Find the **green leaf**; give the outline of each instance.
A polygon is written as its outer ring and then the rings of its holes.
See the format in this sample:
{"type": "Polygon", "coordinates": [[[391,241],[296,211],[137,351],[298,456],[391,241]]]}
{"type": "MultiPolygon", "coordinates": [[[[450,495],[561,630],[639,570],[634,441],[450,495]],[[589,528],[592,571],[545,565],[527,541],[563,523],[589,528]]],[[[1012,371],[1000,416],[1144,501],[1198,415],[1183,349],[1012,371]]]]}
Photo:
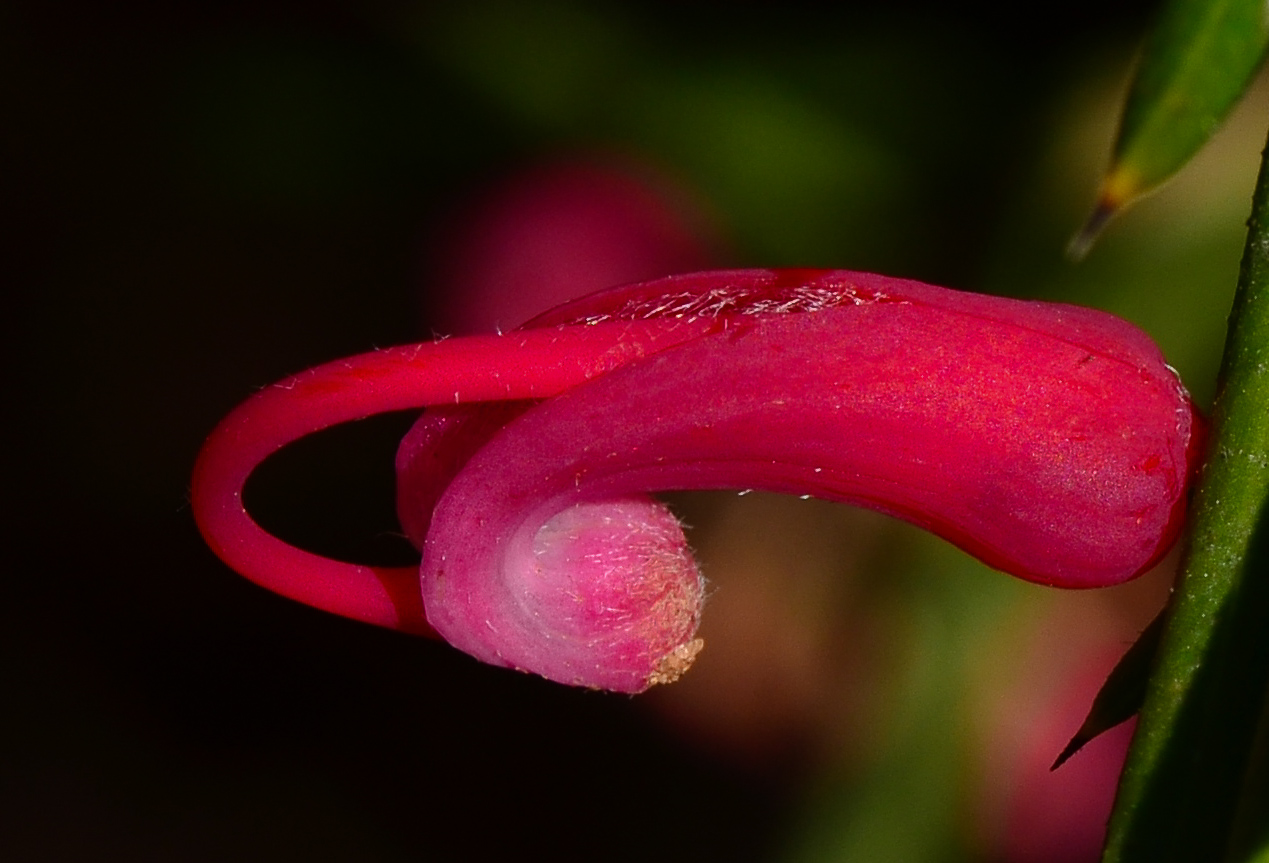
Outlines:
{"type": "Polygon", "coordinates": [[[1050,770],[1056,770],[1085,745],[1101,734],[1119,725],[1138,713],[1144,701],[1149,676],[1163,631],[1164,616],[1161,612],[1141,634],[1117,664],[1099,691],[1086,718],[1069,743],[1057,757],[1050,770]]]}
{"type": "Polygon", "coordinates": [[[1168,0],[1141,56],[1126,103],[1110,169],[1103,180],[1094,212],[1072,243],[1071,254],[1081,258],[1110,217],[1143,194],[1154,189],[1184,166],[1205,144],[1249,85],[1269,46],[1269,13],[1264,0],[1168,0]]]}
{"type": "Polygon", "coordinates": [[[1248,791],[1262,784],[1269,754],[1257,739],[1269,681],[1269,257],[1269,161],[1262,161],[1213,412],[1212,433],[1204,474],[1195,495],[1183,571],[1166,620],[1160,651],[1120,785],[1103,858],[1106,863],[1251,859],[1261,831],[1245,826],[1263,823],[1265,812],[1248,812],[1248,791]]]}

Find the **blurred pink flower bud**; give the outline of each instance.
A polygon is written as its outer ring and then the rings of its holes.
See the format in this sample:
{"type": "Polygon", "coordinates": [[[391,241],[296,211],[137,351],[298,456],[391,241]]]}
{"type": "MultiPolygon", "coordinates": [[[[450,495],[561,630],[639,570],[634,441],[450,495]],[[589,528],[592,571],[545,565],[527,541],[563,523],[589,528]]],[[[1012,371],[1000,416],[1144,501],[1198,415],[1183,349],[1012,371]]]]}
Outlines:
{"type": "MultiPolygon", "coordinates": [[[[1009,682],[988,707],[988,727],[984,729],[984,757],[981,819],[989,858],[1007,863],[1092,863],[1099,860],[1117,784],[1136,720],[1129,720],[1092,740],[1055,770],[1052,761],[1081,723],[1132,629],[1114,612],[1109,602],[1063,605],[1031,617],[1009,644],[1014,654],[1002,676],[1009,682]],[[1053,650],[1055,636],[1062,639],[1062,651],[1053,650]]],[[[1142,585],[1157,594],[1155,585],[1142,585]]]]}
{"type": "Polygon", "coordinates": [[[646,167],[615,159],[581,158],[545,163],[498,180],[449,219],[434,241],[435,258],[428,282],[434,288],[430,326],[444,333],[462,335],[513,328],[547,308],[604,288],[703,268],[712,262],[701,236],[705,222],[684,193],[646,167]]]}

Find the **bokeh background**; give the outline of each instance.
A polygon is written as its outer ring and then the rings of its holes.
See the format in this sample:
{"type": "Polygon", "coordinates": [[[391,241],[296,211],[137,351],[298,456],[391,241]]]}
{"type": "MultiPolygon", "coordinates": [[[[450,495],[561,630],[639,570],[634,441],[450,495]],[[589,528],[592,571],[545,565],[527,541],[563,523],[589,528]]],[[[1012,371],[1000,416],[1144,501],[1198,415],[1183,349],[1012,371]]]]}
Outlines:
{"type": "MultiPolygon", "coordinates": [[[[988,292],[1093,304],[1135,320],[1157,339],[1201,403],[1210,400],[1269,100],[1263,81],[1218,140],[1179,179],[1121,219],[1079,267],[1062,250],[1090,205],[1150,3],[1040,2],[1004,12],[989,2],[836,3],[337,2],[52,3],[0,6],[0,190],[4,211],[7,542],[0,616],[0,856],[7,860],[417,860],[1066,861],[1093,860],[1128,729],[1097,742],[1056,775],[1046,771],[1116,658],[1164,600],[1170,564],[1122,589],[1069,595],[1015,582],[900,524],[842,507],[754,494],[675,495],[711,584],[701,660],[680,684],[633,699],[575,690],[478,664],[444,646],[338,619],[269,595],[226,570],[201,543],[186,504],[188,473],[203,437],[226,411],[257,388],[325,359],[442,334],[515,325],[551,296],[698,266],[840,265],[988,292]]],[[[392,512],[392,450],[411,418],[392,415],[317,435],[267,462],[247,490],[255,513],[283,537],[329,554],[385,563],[411,559],[392,512]]]]}

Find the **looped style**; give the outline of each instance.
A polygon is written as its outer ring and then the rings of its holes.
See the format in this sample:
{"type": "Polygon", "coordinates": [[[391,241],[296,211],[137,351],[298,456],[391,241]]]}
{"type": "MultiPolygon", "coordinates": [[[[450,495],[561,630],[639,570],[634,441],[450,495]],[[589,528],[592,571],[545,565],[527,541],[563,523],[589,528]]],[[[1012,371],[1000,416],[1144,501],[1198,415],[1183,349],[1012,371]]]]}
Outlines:
{"type": "Polygon", "coordinates": [[[377,351],[317,367],[259,392],[230,414],[209,437],[194,471],[194,515],[210,547],[230,566],[262,586],[311,605],[378,625],[439,636],[481,660],[573,684],[631,693],[677,678],[695,658],[703,584],[678,522],[649,491],[754,488],[830,499],[881,510],[930,530],[998,569],[1038,583],[1075,588],[1113,585],[1141,573],[1168,551],[1179,531],[1203,425],[1183,387],[1148,336],[1130,324],[1094,309],[969,294],[878,275],[833,270],[747,270],[689,274],[605,291],[564,305],[505,335],[460,338],[377,351]],[[331,560],[289,546],[256,525],[242,505],[242,488],[255,466],[283,445],[328,426],[382,412],[427,407],[397,451],[398,513],[406,533],[423,553],[419,570],[369,567],[331,560]]]}

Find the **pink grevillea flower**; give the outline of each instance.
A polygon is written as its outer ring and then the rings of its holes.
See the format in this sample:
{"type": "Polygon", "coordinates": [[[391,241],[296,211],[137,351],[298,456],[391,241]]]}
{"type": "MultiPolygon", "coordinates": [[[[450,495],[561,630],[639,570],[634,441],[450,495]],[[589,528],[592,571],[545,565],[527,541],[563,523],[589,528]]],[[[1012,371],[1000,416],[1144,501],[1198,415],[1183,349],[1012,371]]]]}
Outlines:
{"type": "Polygon", "coordinates": [[[265,587],[323,609],[393,628],[437,634],[481,660],[573,684],[631,692],[677,677],[694,658],[703,584],[677,520],[647,492],[674,489],[758,488],[853,503],[887,512],[939,534],[994,567],[1035,582],[1065,587],[1105,586],[1134,577],[1162,557],[1179,531],[1200,425],[1187,394],[1150,339],[1130,324],[1092,309],[975,295],[864,273],[816,270],[703,272],[610,290],[567,304],[506,335],[465,337],[379,351],[323,365],[265,389],[232,412],[209,437],[194,471],[193,512],[210,546],[229,565],[265,587]],[[321,428],[383,411],[428,407],[397,453],[398,509],[405,531],[423,552],[419,570],[376,568],[329,560],[289,546],[258,527],[242,507],[241,489],[255,465],[282,445],[321,428]]]}

